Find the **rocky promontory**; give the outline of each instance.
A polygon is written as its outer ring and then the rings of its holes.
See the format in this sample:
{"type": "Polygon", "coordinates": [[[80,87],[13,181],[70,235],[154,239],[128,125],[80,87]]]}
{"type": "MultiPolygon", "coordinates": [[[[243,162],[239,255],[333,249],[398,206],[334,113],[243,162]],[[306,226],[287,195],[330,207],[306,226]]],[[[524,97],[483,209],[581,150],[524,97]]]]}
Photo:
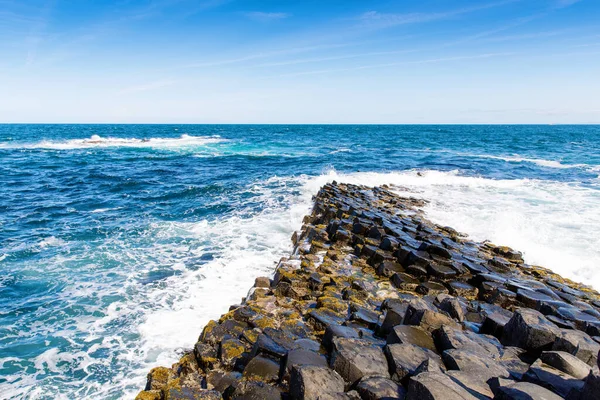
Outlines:
{"type": "Polygon", "coordinates": [[[397,399],[442,400],[469,399],[600,400],[600,374],[597,366],[600,347],[600,296],[596,291],[562,278],[543,267],[527,265],[518,251],[486,242],[477,243],[451,228],[439,226],[427,220],[420,211],[424,201],[395,195],[391,186],[374,188],[333,183],[320,189],[311,214],[306,216],[301,230],[293,235],[294,251],[280,261],[272,277],[259,277],[240,305],[231,306],[228,313],[206,325],[194,347],[170,368],[158,367],[149,372],[147,385],[136,400],[229,399],[397,399]]]}

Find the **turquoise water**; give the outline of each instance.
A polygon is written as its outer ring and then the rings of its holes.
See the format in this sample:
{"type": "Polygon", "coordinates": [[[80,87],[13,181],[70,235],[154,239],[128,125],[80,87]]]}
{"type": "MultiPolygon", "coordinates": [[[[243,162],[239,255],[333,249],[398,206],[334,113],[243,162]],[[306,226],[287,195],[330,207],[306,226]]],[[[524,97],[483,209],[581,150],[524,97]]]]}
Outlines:
{"type": "Polygon", "coordinates": [[[177,125],[0,125],[0,391],[3,398],[128,398],[144,385],[146,373],[151,366],[172,364],[182,350],[193,344],[203,325],[243,297],[256,276],[272,273],[276,261],[290,249],[290,236],[310,207],[310,198],[324,182],[334,180],[368,184],[395,184],[397,191],[431,200],[425,210],[432,220],[460,229],[478,240],[488,239],[523,250],[527,262],[543,264],[566,276],[600,288],[600,126],[235,126],[177,125]]]}

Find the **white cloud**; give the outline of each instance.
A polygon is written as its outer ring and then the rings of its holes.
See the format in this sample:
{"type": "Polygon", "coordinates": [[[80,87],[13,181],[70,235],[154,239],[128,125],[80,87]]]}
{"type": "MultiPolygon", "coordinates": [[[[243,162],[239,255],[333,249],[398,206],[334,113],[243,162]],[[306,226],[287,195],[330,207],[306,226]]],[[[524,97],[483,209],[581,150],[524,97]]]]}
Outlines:
{"type": "Polygon", "coordinates": [[[288,18],[292,15],[291,14],[280,12],[260,12],[249,12],[245,14],[247,17],[258,21],[265,22],[280,20],[288,18]]]}

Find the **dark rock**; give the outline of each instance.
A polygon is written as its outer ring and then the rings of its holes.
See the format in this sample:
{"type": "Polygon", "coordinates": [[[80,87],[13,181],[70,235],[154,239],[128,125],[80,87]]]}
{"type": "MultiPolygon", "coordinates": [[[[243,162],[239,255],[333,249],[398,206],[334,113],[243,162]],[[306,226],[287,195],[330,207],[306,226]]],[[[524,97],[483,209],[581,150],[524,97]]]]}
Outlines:
{"type": "Polygon", "coordinates": [[[302,349],[294,349],[289,351],[282,361],[280,373],[280,378],[287,378],[293,367],[298,366],[312,365],[315,366],[328,367],[327,359],[322,355],[313,351],[302,349]]]}
{"type": "Polygon", "coordinates": [[[404,388],[398,385],[393,381],[389,379],[381,377],[367,377],[362,379],[357,386],[356,389],[362,400],[381,400],[404,399],[406,392],[404,388]]]}
{"type": "Polygon", "coordinates": [[[416,289],[416,292],[425,295],[431,295],[435,296],[444,293],[448,293],[448,289],[442,284],[437,282],[432,281],[429,281],[419,284],[416,289]]]}
{"type": "Polygon", "coordinates": [[[279,400],[281,397],[281,391],[277,388],[263,382],[253,381],[242,381],[235,389],[232,395],[232,400],[279,400]]]}
{"type": "Polygon", "coordinates": [[[552,345],[560,332],[558,328],[550,322],[540,313],[534,310],[521,308],[516,310],[513,316],[504,327],[503,335],[501,340],[504,345],[515,346],[535,351],[549,349],[552,345]]]}
{"type": "Polygon", "coordinates": [[[541,361],[546,364],[578,379],[583,379],[587,377],[591,370],[590,366],[576,357],[568,353],[561,351],[550,351],[548,352],[543,352],[540,357],[541,361]]]}
{"type": "Polygon", "coordinates": [[[509,321],[512,317],[512,313],[506,310],[502,309],[500,311],[496,311],[489,313],[487,313],[480,330],[480,333],[485,334],[489,334],[498,338],[502,338],[504,332],[504,328],[509,321]]]}
{"type": "Polygon", "coordinates": [[[272,338],[264,334],[261,334],[253,346],[251,353],[251,358],[259,354],[262,354],[273,357],[280,358],[284,357],[288,350],[284,347],[275,342],[272,338]]]}
{"type": "Polygon", "coordinates": [[[339,338],[333,338],[333,351],[331,357],[330,363],[333,369],[337,372],[351,385],[352,385],[365,376],[388,376],[388,371],[386,359],[381,349],[367,341],[359,339],[339,338]]]}
{"type": "Polygon", "coordinates": [[[554,393],[536,384],[525,382],[518,382],[507,385],[498,387],[494,400],[561,400],[562,398],[554,393]]]}
{"type": "Polygon", "coordinates": [[[600,345],[591,338],[586,333],[575,330],[562,330],[557,336],[551,350],[564,351],[575,356],[589,365],[594,366],[598,361],[598,355],[600,351],[600,345]]]}
{"type": "Polygon", "coordinates": [[[358,331],[350,327],[343,326],[337,325],[329,325],[326,329],[322,341],[323,347],[329,352],[332,350],[334,338],[359,338],[359,334],[358,331]]]}
{"type": "Polygon", "coordinates": [[[385,261],[381,263],[380,263],[377,268],[377,274],[381,276],[390,277],[394,275],[396,273],[402,273],[405,271],[403,267],[398,263],[390,261],[385,261]]]}
{"type": "Polygon", "coordinates": [[[359,323],[373,330],[378,323],[380,314],[374,311],[366,309],[361,307],[356,311],[351,314],[351,320],[359,323]]]}
{"type": "Polygon", "coordinates": [[[197,362],[200,367],[205,370],[210,369],[213,367],[217,360],[217,352],[213,346],[201,342],[197,342],[194,348],[194,354],[197,362]]]}
{"type": "Polygon", "coordinates": [[[435,311],[432,306],[429,305],[422,300],[411,300],[408,307],[403,323],[407,325],[418,325],[428,331],[432,331],[444,325],[458,327],[458,324],[449,317],[441,313],[435,311]]]}
{"type": "Polygon", "coordinates": [[[477,288],[465,282],[459,281],[450,281],[448,285],[449,290],[452,295],[466,298],[468,300],[472,300],[477,298],[478,292],[477,288]]]}
{"type": "Polygon", "coordinates": [[[379,329],[379,335],[383,336],[387,335],[393,327],[402,323],[404,319],[406,312],[408,308],[408,301],[403,303],[396,303],[387,309],[385,317],[379,329]]]}
{"type": "Polygon", "coordinates": [[[475,372],[483,376],[487,376],[486,380],[493,377],[510,378],[510,373],[501,364],[483,354],[475,353],[465,350],[460,350],[453,349],[444,351],[442,356],[444,363],[449,370],[458,370],[466,372],[475,372]]]}
{"type": "Polygon", "coordinates": [[[415,373],[422,363],[430,359],[439,364],[442,364],[440,356],[430,350],[411,344],[392,344],[385,347],[385,353],[389,366],[389,370],[394,381],[399,382],[404,381],[415,373]]]}
{"type": "Polygon", "coordinates": [[[399,289],[404,290],[411,291],[415,290],[418,285],[421,284],[419,280],[410,275],[405,273],[400,272],[398,273],[394,273],[391,279],[393,285],[399,289]]]}
{"type": "Polygon", "coordinates": [[[398,343],[403,344],[411,344],[433,351],[437,351],[431,334],[418,326],[402,325],[396,325],[387,337],[387,344],[394,344],[398,343]]]}
{"type": "Polygon", "coordinates": [[[289,391],[291,400],[316,400],[322,395],[339,393],[344,391],[345,385],[344,381],[338,373],[326,367],[310,366],[298,366],[293,368],[290,375],[289,391]]]}
{"type": "Polygon", "coordinates": [[[469,331],[464,331],[447,326],[443,326],[433,332],[433,336],[437,349],[441,352],[452,349],[465,350],[482,355],[486,355],[493,358],[499,358],[502,346],[495,338],[482,335],[469,331]]]}
{"type": "Polygon", "coordinates": [[[449,370],[445,373],[456,383],[478,399],[488,399],[493,398],[494,395],[490,387],[487,383],[488,378],[486,374],[482,376],[476,372],[472,371],[467,372],[455,370],[449,370]]]}
{"type": "Polygon", "coordinates": [[[530,368],[523,377],[523,380],[542,386],[558,394],[563,397],[566,397],[571,390],[581,390],[584,382],[543,363],[540,359],[530,366],[530,368]]]}
{"type": "Polygon", "coordinates": [[[436,372],[425,372],[411,378],[408,386],[408,390],[406,400],[476,400],[477,398],[455,382],[448,376],[442,373],[436,372]]]}
{"type": "Polygon", "coordinates": [[[250,360],[244,369],[243,374],[244,379],[249,380],[255,380],[265,382],[274,382],[279,378],[280,365],[267,357],[257,356],[250,360]]]}
{"type": "Polygon", "coordinates": [[[449,314],[453,318],[461,322],[465,320],[465,311],[463,306],[459,300],[455,298],[451,297],[445,297],[440,303],[439,308],[449,314]]]}
{"type": "Polygon", "coordinates": [[[593,373],[590,373],[586,379],[585,379],[583,388],[582,388],[580,396],[578,400],[598,400],[600,392],[600,374],[597,372],[593,373]]]}
{"type": "Polygon", "coordinates": [[[435,263],[431,263],[427,266],[427,270],[430,275],[442,279],[450,279],[456,276],[457,274],[456,270],[448,266],[441,264],[435,263]]]}

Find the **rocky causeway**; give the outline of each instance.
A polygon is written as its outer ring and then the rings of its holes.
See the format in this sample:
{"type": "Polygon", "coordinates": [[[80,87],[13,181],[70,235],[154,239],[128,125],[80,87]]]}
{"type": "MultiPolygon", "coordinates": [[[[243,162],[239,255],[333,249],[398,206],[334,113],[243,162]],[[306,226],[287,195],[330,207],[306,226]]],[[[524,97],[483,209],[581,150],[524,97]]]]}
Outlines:
{"type": "Polygon", "coordinates": [[[156,367],[149,372],[146,387],[135,400],[260,399],[366,399],[455,400],[466,399],[600,400],[600,374],[598,366],[600,347],[600,295],[591,288],[565,279],[542,267],[526,264],[518,251],[486,242],[474,242],[465,235],[427,220],[421,211],[424,201],[395,195],[393,187],[367,187],[334,183],[324,185],[315,197],[312,213],[305,217],[301,230],[293,234],[294,251],[279,261],[273,277],[258,277],[246,297],[218,320],[207,323],[196,344],[171,367],[156,367]]]}

